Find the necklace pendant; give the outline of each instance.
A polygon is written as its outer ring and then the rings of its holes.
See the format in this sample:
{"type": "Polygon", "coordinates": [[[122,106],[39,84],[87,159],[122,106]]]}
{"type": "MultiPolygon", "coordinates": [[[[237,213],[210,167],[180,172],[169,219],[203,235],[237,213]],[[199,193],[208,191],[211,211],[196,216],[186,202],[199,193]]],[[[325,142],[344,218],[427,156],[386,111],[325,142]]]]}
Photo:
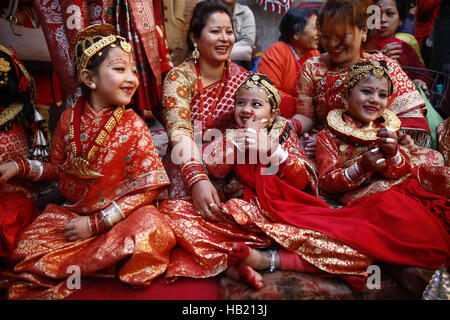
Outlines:
{"type": "Polygon", "coordinates": [[[66,170],[65,173],[70,174],[82,179],[96,179],[100,177],[103,177],[103,175],[88,168],[89,164],[90,163],[86,160],[80,157],[77,157],[72,160],[72,167],[70,170],[66,170]]]}

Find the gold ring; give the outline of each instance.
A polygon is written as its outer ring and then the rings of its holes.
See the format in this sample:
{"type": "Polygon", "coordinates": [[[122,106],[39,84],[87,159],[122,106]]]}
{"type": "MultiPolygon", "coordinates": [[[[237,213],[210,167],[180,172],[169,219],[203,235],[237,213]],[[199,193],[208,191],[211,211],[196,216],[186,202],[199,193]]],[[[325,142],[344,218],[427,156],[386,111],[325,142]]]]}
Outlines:
{"type": "Polygon", "coordinates": [[[209,204],[208,203],[208,207],[211,208],[216,204],[213,202],[209,204]]]}
{"type": "Polygon", "coordinates": [[[202,211],[201,210],[197,210],[196,213],[201,216],[202,216],[202,211]]]}

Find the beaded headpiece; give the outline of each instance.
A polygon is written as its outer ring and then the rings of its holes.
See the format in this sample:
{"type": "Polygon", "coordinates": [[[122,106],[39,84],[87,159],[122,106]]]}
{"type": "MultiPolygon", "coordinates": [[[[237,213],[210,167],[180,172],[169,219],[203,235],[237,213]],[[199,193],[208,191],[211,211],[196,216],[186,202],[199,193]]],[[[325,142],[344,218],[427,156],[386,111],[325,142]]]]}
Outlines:
{"type": "Polygon", "coordinates": [[[33,100],[35,96],[35,85],[33,77],[29,74],[21,60],[19,59],[14,51],[1,45],[0,46],[0,51],[9,56],[11,60],[11,62],[4,58],[0,56],[0,86],[6,85],[9,82],[8,73],[12,69],[14,69],[17,76],[18,82],[18,92],[21,93],[30,92],[30,98],[33,100]]]}
{"type": "Polygon", "coordinates": [[[269,82],[270,81],[265,75],[254,73],[249,75],[247,79],[243,82],[236,92],[243,87],[247,89],[251,89],[256,86],[264,90],[268,97],[268,101],[271,105],[273,110],[278,110],[281,100],[281,95],[278,89],[274,85],[269,82]]]}
{"type": "Polygon", "coordinates": [[[353,65],[345,80],[344,85],[345,90],[347,94],[357,85],[363,80],[368,78],[371,75],[380,81],[384,77],[388,78],[389,96],[393,91],[393,81],[391,77],[387,68],[383,66],[377,61],[368,60],[370,61],[359,62],[353,65]]]}
{"type": "Polygon", "coordinates": [[[114,47],[116,42],[119,42],[121,47],[125,53],[131,55],[131,45],[123,37],[115,35],[115,27],[109,24],[94,24],[79,32],[76,36],[73,42],[73,53],[74,65],[77,71],[87,68],[92,58],[103,49],[110,45],[114,47]]]}

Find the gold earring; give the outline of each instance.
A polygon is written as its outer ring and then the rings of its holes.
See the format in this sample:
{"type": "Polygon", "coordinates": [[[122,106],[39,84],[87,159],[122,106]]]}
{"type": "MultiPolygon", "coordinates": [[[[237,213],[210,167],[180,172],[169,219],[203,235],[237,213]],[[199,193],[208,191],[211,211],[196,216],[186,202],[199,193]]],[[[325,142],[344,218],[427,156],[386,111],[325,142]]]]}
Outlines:
{"type": "Polygon", "coordinates": [[[199,59],[200,55],[200,52],[198,51],[198,47],[196,43],[192,44],[194,45],[194,49],[192,53],[192,57],[194,58],[195,62],[199,59]]]}
{"type": "Polygon", "coordinates": [[[367,38],[367,35],[365,34],[363,34],[361,40],[362,42],[366,42],[367,38]]]}
{"type": "Polygon", "coordinates": [[[345,110],[349,110],[349,104],[347,100],[348,99],[345,99],[343,100],[344,104],[344,108],[345,110]]]}

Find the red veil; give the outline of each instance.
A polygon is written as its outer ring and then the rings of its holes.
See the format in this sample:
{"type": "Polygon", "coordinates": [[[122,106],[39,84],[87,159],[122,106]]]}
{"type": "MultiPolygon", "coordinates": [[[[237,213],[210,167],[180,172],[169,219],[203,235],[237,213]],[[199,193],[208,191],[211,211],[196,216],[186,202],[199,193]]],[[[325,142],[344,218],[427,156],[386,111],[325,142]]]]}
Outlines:
{"type": "Polygon", "coordinates": [[[429,269],[437,269],[444,263],[447,267],[450,246],[449,229],[450,201],[443,197],[426,191],[420,186],[416,178],[412,177],[388,190],[357,199],[341,209],[331,209],[326,202],[314,196],[297,189],[286,183],[276,175],[261,175],[261,165],[237,165],[235,169],[238,176],[245,186],[244,201],[257,196],[260,204],[275,219],[299,227],[314,230],[341,241],[376,261],[400,265],[421,267],[429,269]]]}

